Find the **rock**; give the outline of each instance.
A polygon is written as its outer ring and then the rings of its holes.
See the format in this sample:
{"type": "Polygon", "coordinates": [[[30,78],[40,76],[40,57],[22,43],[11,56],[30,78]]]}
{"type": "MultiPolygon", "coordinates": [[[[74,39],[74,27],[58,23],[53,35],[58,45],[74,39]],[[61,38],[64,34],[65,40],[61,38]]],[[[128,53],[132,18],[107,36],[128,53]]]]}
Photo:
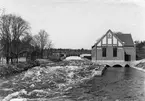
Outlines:
{"type": "Polygon", "coordinates": [[[63,84],[58,84],[59,89],[65,89],[63,88],[67,85],[63,84]]]}
{"type": "Polygon", "coordinates": [[[38,76],[42,75],[41,74],[40,71],[37,71],[36,74],[38,76]]]}
{"type": "Polygon", "coordinates": [[[77,99],[80,100],[84,100],[85,98],[85,96],[81,96],[77,99]]]}
{"type": "Polygon", "coordinates": [[[102,98],[105,100],[107,100],[107,97],[102,98]]]}
{"type": "Polygon", "coordinates": [[[23,98],[14,98],[9,101],[27,101],[27,99],[23,98]]]}
{"type": "Polygon", "coordinates": [[[66,91],[73,89],[71,88],[73,87],[68,87],[68,88],[63,91],[66,91]]]}
{"type": "Polygon", "coordinates": [[[8,101],[14,97],[19,95],[19,92],[15,92],[15,93],[10,94],[3,99],[2,101],[8,101]]]}
{"type": "Polygon", "coordinates": [[[0,90],[7,91],[13,91],[13,89],[11,88],[4,88],[0,90]]]}
{"type": "Polygon", "coordinates": [[[36,86],[33,84],[30,85],[31,89],[32,88],[36,86]]]}
{"type": "Polygon", "coordinates": [[[45,91],[41,90],[34,90],[30,93],[38,92],[39,93],[47,93],[45,91]]]}
{"type": "Polygon", "coordinates": [[[28,77],[30,78],[34,73],[35,72],[28,70],[30,71],[25,72],[24,77],[21,79],[23,80],[28,77]]]}
{"type": "MultiPolygon", "coordinates": [[[[2,101],[12,101],[11,100],[14,96],[15,97],[21,94],[27,94],[27,90],[26,92],[25,89],[20,90],[22,91],[11,93],[13,94],[10,94],[3,99],[2,101]]],[[[19,101],[17,99],[16,101],[19,101]]],[[[21,101],[23,101],[23,100],[19,100],[21,101]]],[[[13,101],[15,101],[15,100],[12,100],[13,101]]],[[[24,101],[25,101],[26,100],[24,100],[24,101]]]]}
{"type": "Polygon", "coordinates": [[[38,89],[34,90],[28,93],[27,95],[31,97],[31,96],[36,97],[45,97],[48,96],[46,97],[54,95],[56,93],[52,91],[38,90],[40,89],[36,90],[38,89]]]}

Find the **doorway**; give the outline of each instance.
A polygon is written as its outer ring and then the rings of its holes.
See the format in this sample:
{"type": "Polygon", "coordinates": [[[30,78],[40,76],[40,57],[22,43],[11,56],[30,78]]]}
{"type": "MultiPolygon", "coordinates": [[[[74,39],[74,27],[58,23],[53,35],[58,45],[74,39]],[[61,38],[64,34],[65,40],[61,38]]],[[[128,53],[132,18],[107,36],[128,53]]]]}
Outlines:
{"type": "Polygon", "coordinates": [[[125,61],[131,61],[131,55],[125,53],[125,61]]]}

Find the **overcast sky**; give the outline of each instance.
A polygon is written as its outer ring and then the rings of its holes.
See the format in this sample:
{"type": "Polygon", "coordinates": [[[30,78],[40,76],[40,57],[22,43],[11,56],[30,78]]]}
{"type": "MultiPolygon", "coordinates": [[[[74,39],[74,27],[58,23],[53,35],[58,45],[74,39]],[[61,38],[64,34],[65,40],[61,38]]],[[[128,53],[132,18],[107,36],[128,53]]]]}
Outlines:
{"type": "Polygon", "coordinates": [[[91,49],[91,47],[96,41],[99,38],[103,35],[110,29],[113,31],[117,32],[119,31],[125,33],[131,33],[134,40],[145,40],[145,1],[143,0],[0,0],[0,8],[5,8],[7,14],[8,13],[13,13],[23,17],[22,18],[29,22],[31,27],[31,31],[33,35],[38,33],[40,29],[44,29],[48,32],[53,43],[55,48],[79,48],[91,49]]]}

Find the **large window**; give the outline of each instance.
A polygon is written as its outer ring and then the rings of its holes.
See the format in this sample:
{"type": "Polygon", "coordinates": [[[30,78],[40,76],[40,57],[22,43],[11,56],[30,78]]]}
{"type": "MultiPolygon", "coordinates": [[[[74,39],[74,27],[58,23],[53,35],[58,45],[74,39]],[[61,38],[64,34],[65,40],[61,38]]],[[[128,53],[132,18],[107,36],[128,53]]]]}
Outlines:
{"type": "Polygon", "coordinates": [[[113,49],[113,57],[117,57],[117,48],[115,46],[113,49]]]}
{"type": "Polygon", "coordinates": [[[102,50],[102,57],[106,57],[106,47],[103,47],[102,50]]]}

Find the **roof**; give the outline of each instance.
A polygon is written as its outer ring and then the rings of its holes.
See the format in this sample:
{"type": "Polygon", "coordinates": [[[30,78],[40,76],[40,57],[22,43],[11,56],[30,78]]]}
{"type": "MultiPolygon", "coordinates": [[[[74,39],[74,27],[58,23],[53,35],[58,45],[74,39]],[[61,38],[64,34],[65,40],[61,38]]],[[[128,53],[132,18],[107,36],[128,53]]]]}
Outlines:
{"type": "Polygon", "coordinates": [[[116,36],[117,37],[123,42],[124,42],[124,46],[134,46],[134,44],[131,34],[124,34],[120,32],[113,32],[116,36]]]}
{"type": "Polygon", "coordinates": [[[111,32],[123,45],[129,47],[134,47],[134,44],[131,34],[127,34],[120,32],[113,32],[109,29],[106,34],[102,36],[103,37],[99,39],[92,47],[93,49],[97,43],[98,44],[105,35],[109,32],[111,32]]]}

